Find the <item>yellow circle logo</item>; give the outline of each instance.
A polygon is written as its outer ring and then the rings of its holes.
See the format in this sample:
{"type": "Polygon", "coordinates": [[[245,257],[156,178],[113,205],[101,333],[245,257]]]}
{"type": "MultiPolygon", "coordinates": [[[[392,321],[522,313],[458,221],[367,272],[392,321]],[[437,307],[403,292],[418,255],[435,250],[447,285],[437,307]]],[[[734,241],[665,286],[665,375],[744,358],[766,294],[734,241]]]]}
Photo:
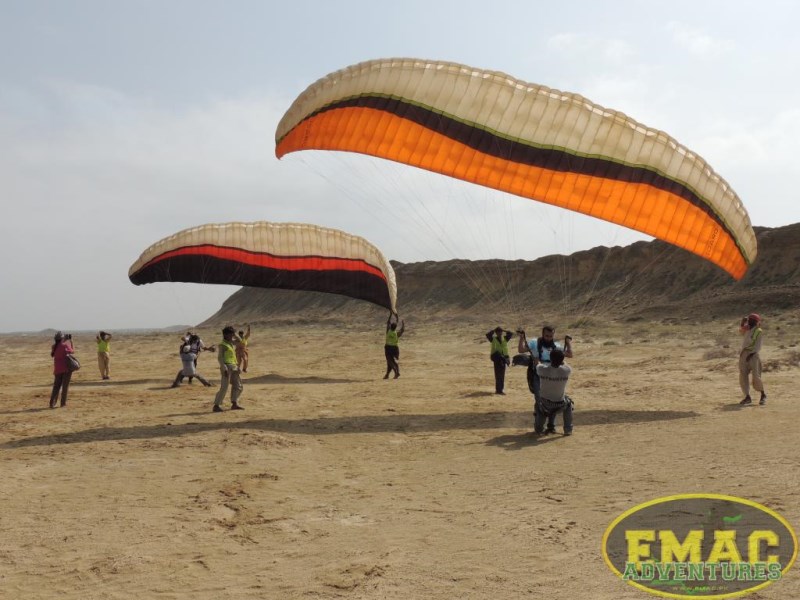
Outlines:
{"type": "Polygon", "coordinates": [[[790,524],[777,513],[762,505],[742,498],[712,494],[686,494],[660,498],[635,506],[614,520],[604,534],[602,545],[604,560],[611,570],[630,585],[661,597],[721,599],[742,596],[759,590],[779,580],[795,561],[797,554],[797,538],[790,524]]]}

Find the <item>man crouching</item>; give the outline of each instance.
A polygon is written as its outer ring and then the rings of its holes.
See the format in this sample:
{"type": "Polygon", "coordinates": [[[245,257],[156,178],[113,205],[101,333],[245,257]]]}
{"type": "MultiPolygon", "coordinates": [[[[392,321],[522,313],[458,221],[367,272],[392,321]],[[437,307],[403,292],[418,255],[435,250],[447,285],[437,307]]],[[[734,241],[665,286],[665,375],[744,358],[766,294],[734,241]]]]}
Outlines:
{"type": "Polygon", "coordinates": [[[555,415],[559,412],[563,412],[564,436],[572,435],[573,424],[572,419],[573,405],[572,400],[564,393],[571,373],[571,366],[564,364],[564,352],[558,348],[550,352],[550,363],[540,363],[535,367],[541,383],[540,392],[534,410],[534,431],[539,434],[546,433],[554,433],[554,430],[544,430],[547,417],[555,415]]]}

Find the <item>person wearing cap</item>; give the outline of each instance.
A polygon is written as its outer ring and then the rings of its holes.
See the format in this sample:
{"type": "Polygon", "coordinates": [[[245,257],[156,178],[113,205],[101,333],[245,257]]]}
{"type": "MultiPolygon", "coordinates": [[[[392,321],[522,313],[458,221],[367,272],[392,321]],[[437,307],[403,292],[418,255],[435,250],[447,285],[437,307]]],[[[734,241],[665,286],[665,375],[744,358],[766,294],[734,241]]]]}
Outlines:
{"type": "Polygon", "coordinates": [[[104,331],[100,331],[96,338],[97,345],[98,363],[99,368],[102,379],[106,380],[110,379],[110,341],[113,335],[104,331]]]}
{"type": "Polygon", "coordinates": [[[485,334],[491,345],[490,350],[490,359],[494,365],[494,370],[496,394],[505,395],[504,388],[505,369],[510,363],[510,357],[508,347],[508,341],[513,337],[513,333],[499,326],[485,334]]]}
{"type": "Polygon", "coordinates": [[[220,388],[215,398],[213,412],[222,412],[222,403],[226,395],[229,383],[232,389],[231,396],[232,410],[240,410],[244,409],[239,405],[238,400],[243,390],[241,378],[236,356],[236,347],[238,339],[234,327],[228,325],[222,329],[223,339],[218,345],[218,361],[220,366],[221,378],[220,388]]]}
{"type": "Polygon", "coordinates": [[[68,367],[66,356],[74,352],[71,340],[71,336],[66,336],[59,330],[54,336],[54,343],[51,349],[51,356],[54,362],[54,381],[51,394],[49,408],[56,408],[56,403],[60,391],[61,394],[60,406],[64,407],[67,403],[67,398],[72,372],[68,367]]]}
{"type": "Polygon", "coordinates": [[[760,393],[759,405],[765,405],[767,398],[761,376],[762,366],[760,355],[763,337],[763,331],[761,327],[761,317],[756,313],[751,313],[747,317],[743,317],[740,323],[739,332],[743,335],[742,346],[739,357],[739,383],[745,397],[740,401],[740,405],[748,405],[753,403],[750,394],[750,380],[752,376],[752,387],[760,393]]]}

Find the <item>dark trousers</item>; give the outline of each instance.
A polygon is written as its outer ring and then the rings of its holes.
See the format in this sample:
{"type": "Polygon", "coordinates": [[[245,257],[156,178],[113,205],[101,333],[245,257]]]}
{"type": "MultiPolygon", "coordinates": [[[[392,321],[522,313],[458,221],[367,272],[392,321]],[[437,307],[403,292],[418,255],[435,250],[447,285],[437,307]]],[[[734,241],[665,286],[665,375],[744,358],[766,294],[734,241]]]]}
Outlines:
{"type": "Polygon", "coordinates": [[[395,375],[399,376],[399,365],[398,361],[399,355],[399,346],[395,346],[385,345],[385,355],[387,366],[386,375],[393,371],[395,375]]]}
{"type": "MultiPolygon", "coordinates": [[[[182,368],[177,374],[175,379],[171,387],[176,387],[181,384],[184,376],[182,368]]],[[[200,375],[196,373],[195,375],[189,377],[189,380],[191,383],[192,377],[196,377],[203,385],[207,387],[212,386],[209,382],[200,375]]]]}
{"type": "Polygon", "coordinates": [[[494,353],[490,357],[494,365],[494,372],[496,393],[501,393],[504,389],[504,385],[505,373],[507,365],[507,358],[498,353],[494,353]]]}
{"type": "Polygon", "coordinates": [[[68,391],[71,378],[72,372],[68,371],[64,373],[56,374],[55,377],[50,399],[50,407],[53,408],[56,406],[56,400],[58,399],[59,391],[61,392],[61,400],[60,402],[61,406],[65,406],[67,402],[68,391]]]}
{"type": "Polygon", "coordinates": [[[534,431],[542,434],[545,430],[545,420],[547,420],[547,431],[554,431],[554,423],[555,415],[561,412],[563,413],[564,429],[564,433],[571,433],[573,428],[573,403],[567,396],[563,407],[559,408],[552,412],[544,411],[537,401],[534,408],[534,431]]]}

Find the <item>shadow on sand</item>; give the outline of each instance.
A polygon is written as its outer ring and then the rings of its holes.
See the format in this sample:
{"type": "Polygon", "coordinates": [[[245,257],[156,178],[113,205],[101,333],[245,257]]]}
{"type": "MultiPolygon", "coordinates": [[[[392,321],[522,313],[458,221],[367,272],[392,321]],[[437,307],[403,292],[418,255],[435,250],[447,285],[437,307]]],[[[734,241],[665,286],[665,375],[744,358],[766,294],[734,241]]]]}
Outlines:
{"type": "Polygon", "coordinates": [[[554,434],[542,435],[531,432],[519,434],[512,434],[499,436],[486,441],[486,446],[496,446],[508,450],[519,450],[533,446],[539,446],[546,443],[556,441],[565,437],[560,433],[554,434]]]}
{"type": "MultiPolygon", "coordinates": [[[[261,419],[242,421],[226,420],[226,414],[212,413],[209,409],[205,421],[179,424],[147,425],[128,427],[101,427],[75,432],[19,439],[0,445],[0,450],[35,446],[184,436],[219,430],[257,430],[299,435],[314,435],[391,432],[410,433],[437,432],[454,430],[517,429],[530,427],[532,415],[528,412],[472,412],[437,414],[400,414],[330,417],[307,419],[261,419]]],[[[576,428],[604,424],[653,422],[696,417],[699,413],[674,411],[612,411],[591,410],[575,414],[576,428]]],[[[487,444],[513,449],[519,436],[504,435],[488,441],[487,444]]],[[[541,443],[533,440],[531,444],[541,443]]]]}
{"type": "Polygon", "coordinates": [[[245,374],[243,378],[243,383],[258,384],[317,384],[340,383],[353,383],[365,380],[359,380],[340,378],[333,378],[309,376],[293,377],[288,377],[277,374],[269,374],[256,377],[249,377],[245,374]]]}
{"type": "MultiPolygon", "coordinates": [[[[152,378],[148,379],[118,380],[111,379],[107,380],[78,381],[73,379],[70,384],[70,388],[77,387],[111,387],[119,385],[132,385],[155,384],[164,384],[165,379],[155,379],[152,378]]],[[[31,385],[27,387],[52,388],[53,383],[43,384],[31,385]]]]}

